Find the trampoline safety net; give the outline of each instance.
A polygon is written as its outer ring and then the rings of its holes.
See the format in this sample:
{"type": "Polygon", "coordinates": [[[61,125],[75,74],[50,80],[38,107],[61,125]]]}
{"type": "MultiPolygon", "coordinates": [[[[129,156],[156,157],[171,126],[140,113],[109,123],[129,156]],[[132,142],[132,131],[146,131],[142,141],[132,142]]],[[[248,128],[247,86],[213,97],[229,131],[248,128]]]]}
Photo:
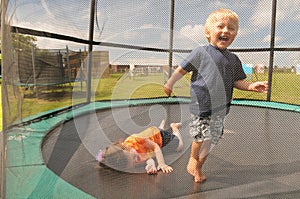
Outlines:
{"type": "MultiPolygon", "coordinates": [[[[83,1],[7,0],[1,0],[1,58],[2,130],[0,134],[1,154],[0,198],[107,198],[110,194],[106,189],[119,192],[114,198],[124,197],[141,198],[144,188],[137,190],[134,184],[149,186],[153,192],[146,193],[145,198],[185,198],[192,197],[219,198],[231,196],[235,198],[283,198],[300,196],[299,165],[298,141],[297,137],[300,106],[300,63],[299,32],[300,20],[299,1],[291,0],[286,1],[246,0],[235,1],[227,0],[171,0],[167,1],[145,0],[87,0],[83,1]],[[135,133],[151,125],[159,125],[160,121],[167,118],[166,125],[176,121],[185,122],[189,120],[190,86],[193,76],[189,72],[176,83],[170,96],[165,95],[163,87],[172,74],[196,47],[209,44],[205,32],[206,19],[210,13],[221,8],[233,10],[239,17],[238,35],[228,49],[239,57],[248,82],[267,81],[269,85],[268,93],[248,92],[234,89],[232,110],[225,122],[224,137],[212,152],[204,171],[208,178],[206,183],[195,185],[186,170],[191,140],[187,126],[182,129],[185,144],[184,150],[178,154],[166,155],[166,159],[175,169],[169,177],[161,173],[151,177],[142,172],[123,172],[97,168],[95,157],[99,148],[105,146],[130,133],[135,133]],[[94,175],[90,179],[81,177],[89,173],[94,175]],[[76,178],[86,179],[76,184],[76,178]],[[283,165],[287,171],[279,172],[283,165]],[[100,190],[94,192],[99,184],[100,190]],[[256,191],[261,186],[264,190],[256,191]],[[284,140],[289,140],[289,146],[284,140]],[[173,183],[175,187],[167,186],[173,183]]],[[[225,83],[219,79],[214,83],[225,83]]]]}

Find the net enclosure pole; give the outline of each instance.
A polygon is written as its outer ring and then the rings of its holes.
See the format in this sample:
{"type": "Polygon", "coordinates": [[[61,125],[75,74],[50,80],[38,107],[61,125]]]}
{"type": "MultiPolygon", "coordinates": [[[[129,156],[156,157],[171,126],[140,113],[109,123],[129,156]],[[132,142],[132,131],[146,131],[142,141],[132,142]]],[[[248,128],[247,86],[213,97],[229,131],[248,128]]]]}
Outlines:
{"type": "Polygon", "coordinates": [[[274,55],[275,36],[275,34],[276,18],[276,14],[277,0],[273,0],[272,3],[272,19],[271,32],[270,49],[269,61],[268,76],[268,84],[269,86],[267,96],[267,101],[269,101],[271,100],[272,82],[273,71],[274,55]]]}
{"type": "Polygon", "coordinates": [[[69,52],[69,48],[67,44],[66,47],[66,59],[67,63],[68,77],[68,83],[71,83],[71,74],[70,61],[69,52]]]}
{"type": "Polygon", "coordinates": [[[92,58],[93,44],[94,26],[95,8],[95,0],[91,0],[90,15],[89,33],[89,43],[88,52],[89,58],[88,56],[87,74],[87,90],[86,99],[87,103],[90,103],[91,101],[91,86],[92,68],[92,58]]]}
{"type": "Polygon", "coordinates": [[[169,44],[169,73],[168,78],[170,78],[172,74],[172,67],[173,51],[172,53],[173,49],[173,39],[174,23],[174,14],[175,0],[171,0],[171,4],[170,17],[170,27],[169,44]]]}
{"type": "MultiPolygon", "coordinates": [[[[35,62],[36,58],[36,48],[34,43],[32,43],[32,61],[33,73],[32,71],[33,76],[34,94],[35,92],[37,99],[38,97],[37,81],[36,78],[36,60],[35,62]]],[[[19,49],[18,51],[18,58],[19,56],[19,49]]],[[[18,59],[18,63],[19,65],[19,61],[18,59]]]]}

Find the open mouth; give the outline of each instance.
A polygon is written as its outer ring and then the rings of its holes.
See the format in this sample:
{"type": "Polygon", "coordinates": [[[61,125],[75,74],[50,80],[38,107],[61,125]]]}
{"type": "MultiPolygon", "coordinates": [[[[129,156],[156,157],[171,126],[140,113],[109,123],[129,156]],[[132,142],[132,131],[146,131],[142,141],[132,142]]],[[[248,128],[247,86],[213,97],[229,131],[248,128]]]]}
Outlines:
{"type": "Polygon", "coordinates": [[[224,36],[220,36],[219,39],[219,40],[224,41],[228,41],[229,39],[229,38],[224,36]]]}

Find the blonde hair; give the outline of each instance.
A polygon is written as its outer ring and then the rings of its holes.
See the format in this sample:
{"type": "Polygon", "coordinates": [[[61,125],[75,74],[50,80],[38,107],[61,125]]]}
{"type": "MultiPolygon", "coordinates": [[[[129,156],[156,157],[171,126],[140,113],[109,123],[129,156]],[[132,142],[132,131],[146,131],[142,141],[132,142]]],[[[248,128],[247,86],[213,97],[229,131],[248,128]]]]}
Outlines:
{"type": "Polygon", "coordinates": [[[221,17],[227,17],[234,21],[236,23],[237,29],[238,31],[238,24],[239,20],[238,16],[234,11],[227,9],[221,8],[211,13],[208,17],[205,24],[205,34],[209,42],[210,42],[210,39],[208,35],[209,35],[212,24],[216,23],[219,19],[221,17]]]}
{"type": "Polygon", "coordinates": [[[100,166],[107,166],[113,169],[120,170],[125,170],[127,166],[128,161],[125,153],[128,152],[128,148],[122,144],[122,141],[118,141],[113,144],[109,146],[104,150],[103,155],[103,160],[100,162],[99,163],[100,166]]]}

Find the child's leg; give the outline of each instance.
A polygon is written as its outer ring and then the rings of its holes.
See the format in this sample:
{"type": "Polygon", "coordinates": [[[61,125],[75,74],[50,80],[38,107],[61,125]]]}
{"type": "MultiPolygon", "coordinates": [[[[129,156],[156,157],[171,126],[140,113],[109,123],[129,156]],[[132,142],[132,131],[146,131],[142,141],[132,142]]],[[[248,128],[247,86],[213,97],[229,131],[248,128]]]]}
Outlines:
{"type": "Polygon", "coordinates": [[[165,120],[162,120],[158,128],[160,129],[164,129],[165,127],[165,120]]]}
{"type": "Polygon", "coordinates": [[[178,152],[182,150],[183,148],[183,140],[181,134],[179,130],[182,126],[182,123],[171,123],[170,126],[172,130],[172,133],[177,137],[179,141],[178,146],[176,150],[178,152]]]}
{"type": "Polygon", "coordinates": [[[194,176],[195,171],[198,165],[197,166],[199,158],[199,153],[202,143],[203,142],[199,142],[193,141],[192,143],[190,156],[189,161],[187,167],[187,169],[188,173],[189,173],[194,176]]]}
{"type": "Polygon", "coordinates": [[[192,120],[190,124],[190,133],[194,140],[192,144],[191,150],[191,154],[188,165],[187,166],[187,170],[190,174],[194,176],[194,181],[197,182],[203,182],[206,178],[202,173],[202,167],[205,162],[210,150],[212,136],[211,133],[211,126],[210,128],[211,118],[209,117],[201,118],[197,116],[193,115],[192,116],[192,120]]]}
{"type": "Polygon", "coordinates": [[[187,168],[188,173],[194,176],[194,181],[197,182],[203,182],[206,178],[202,173],[202,167],[206,159],[206,157],[202,157],[200,162],[199,156],[199,152],[203,143],[202,142],[198,142],[194,141],[192,142],[190,158],[188,163],[187,168]]]}
{"type": "Polygon", "coordinates": [[[211,145],[211,140],[205,140],[202,144],[201,149],[200,147],[200,152],[198,161],[197,170],[196,168],[195,182],[202,182],[206,180],[206,178],[202,173],[202,167],[204,164],[209,154],[211,145]]]}
{"type": "MultiPolygon", "coordinates": [[[[204,124],[202,124],[202,128],[203,132],[202,133],[204,137],[204,141],[200,143],[202,144],[200,145],[196,145],[194,153],[195,152],[196,153],[196,150],[199,150],[198,161],[196,165],[196,168],[194,172],[194,178],[195,182],[202,182],[207,179],[206,178],[202,173],[202,167],[205,162],[210,151],[212,146],[216,144],[223,133],[223,118],[215,118],[204,124]],[[209,124],[209,129],[207,125],[207,124],[209,124]]],[[[198,158],[195,154],[194,158],[198,158]]]]}

